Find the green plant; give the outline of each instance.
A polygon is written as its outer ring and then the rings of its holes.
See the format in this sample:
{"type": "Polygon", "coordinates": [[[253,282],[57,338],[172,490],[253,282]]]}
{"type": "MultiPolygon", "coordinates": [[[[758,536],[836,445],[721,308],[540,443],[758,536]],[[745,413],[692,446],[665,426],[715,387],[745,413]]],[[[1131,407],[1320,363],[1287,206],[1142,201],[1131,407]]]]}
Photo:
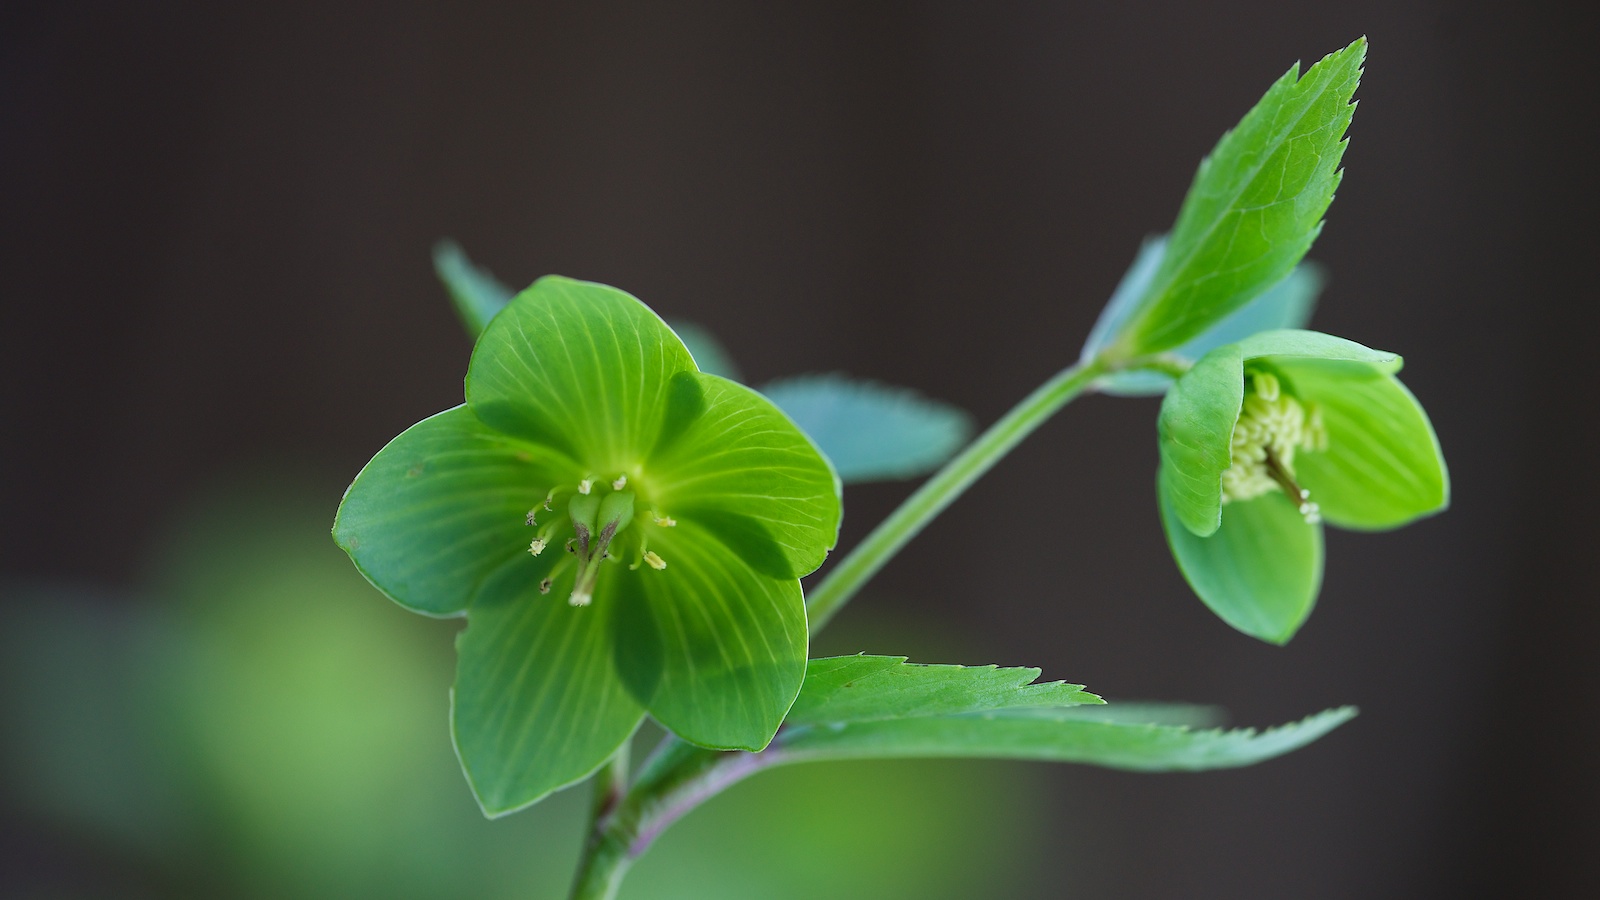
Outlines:
{"type": "Polygon", "coordinates": [[[447,244],[435,262],[477,344],[467,373],[466,404],[422,421],[386,446],[353,482],[333,533],[367,578],[401,605],[431,615],[463,615],[452,727],[467,778],[487,815],[504,815],[593,774],[596,786],[590,833],[572,897],[612,897],[628,867],[664,828],[733,782],[778,764],[855,758],[990,757],[1081,762],[1137,770],[1194,770],[1251,764],[1309,743],[1355,715],[1343,707],[1265,732],[1192,729],[1169,709],[1108,707],[1078,684],[1036,683],[1038,669],[915,665],[886,655],[806,660],[807,634],[816,632],[921,529],[1040,424],[1085,391],[1165,395],[1160,416],[1159,510],[1177,563],[1198,595],[1229,624],[1257,638],[1285,643],[1308,616],[1321,581],[1321,519],[1349,528],[1388,529],[1445,508],[1449,489],[1440,451],[1423,410],[1395,378],[1399,357],[1303,329],[1321,279],[1303,262],[1333,195],[1366,45],[1361,39],[1306,71],[1288,71],[1202,163],[1170,235],[1146,244],[1092,332],[1080,356],[966,446],[963,415],[903,391],[832,377],[781,382],[760,394],[729,379],[728,356],[696,328],[670,328],[637,299],[605,286],[547,277],[514,296],[447,244]],[[914,476],[933,475],[802,598],[799,579],[819,567],[837,537],[840,480],[914,476]],[[669,733],[636,771],[629,772],[628,741],[647,711],[669,733]]]}

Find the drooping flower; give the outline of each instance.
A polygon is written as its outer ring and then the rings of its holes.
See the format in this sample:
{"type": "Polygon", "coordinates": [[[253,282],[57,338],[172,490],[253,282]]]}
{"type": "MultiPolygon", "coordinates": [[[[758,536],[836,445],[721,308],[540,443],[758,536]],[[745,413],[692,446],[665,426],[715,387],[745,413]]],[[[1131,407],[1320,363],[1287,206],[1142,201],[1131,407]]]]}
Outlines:
{"type": "Polygon", "coordinates": [[[1447,507],[1449,478],[1434,430],[1421,406],[1394,374],[1402,367],[1400,357],[1315,331],[1267,331],[1209,352],[1175,383],[1163,403],[1158,425],[1161,463],[1158,481],[1161,514],[1169,544],[1184,575],[1201,599],[1229,624],[1260,639],[1287,642],[1309,614],[1320,588],[1323,558],[1322,523],[1367,531],[1390,530],[1447,507]]]}
{"type": "Polygon", "coordinates": [[[485,328],[468,367],[465,404],[425,419],[390,442],[359,474],[340,507],[334,537],[373,584],[404,607],[433,616],[466,615],[452,704],[452,729],[464,769],[485,812],[503,815],[590,774],[628,739],[646,712],[684,739],[709,747],[758,750],[769,742],[802,684],[808,630],[799,578],[818,567],[836,540],[840,516],[839,480],[812,442],[763,396],[730,380],[699,372],[680,339],[645,305],[621,290],[549,276],[519,295],[485,328]]]}

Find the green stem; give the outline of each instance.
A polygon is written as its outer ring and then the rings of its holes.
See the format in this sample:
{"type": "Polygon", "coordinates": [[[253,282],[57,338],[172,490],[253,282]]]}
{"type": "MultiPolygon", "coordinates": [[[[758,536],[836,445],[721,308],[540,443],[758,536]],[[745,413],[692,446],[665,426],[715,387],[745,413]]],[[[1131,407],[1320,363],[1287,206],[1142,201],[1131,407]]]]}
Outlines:
{"type": "Polygon", "coordinates": [[[578,871],[570,895],[571,900],[611,900],[615,895],[631,861],[627,840],[619,840],[611,825],[624,800],[629,766],[629,746],[625,743],[595,776],[587,839],[578,866],[578,871]]]}
{"type": "Polygon", "coordinates": [[[1006,454],[1107,370],[1097,359],[1064,369],[1025,398],[924,484],[842,560],[808,596],[807,607],[811,634],[815,634],[912,538],[1006,454]]]}

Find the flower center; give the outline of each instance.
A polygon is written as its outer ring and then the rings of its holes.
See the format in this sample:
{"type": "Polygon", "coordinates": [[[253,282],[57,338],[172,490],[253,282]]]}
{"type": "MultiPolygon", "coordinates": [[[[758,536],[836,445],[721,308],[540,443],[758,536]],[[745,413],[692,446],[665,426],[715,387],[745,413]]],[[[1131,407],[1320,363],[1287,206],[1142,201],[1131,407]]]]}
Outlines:
{"type": "Polygon", "coordinates": [[[1295,482],[1294,463],[1296,451],[1326,451],[1328,440],[1319,410],[1313,406],[1308,408],[1284,390],[1276,376],[1266,372],[1248,373],[1245,396],[1231,441],[1231,466],[1222,474],[1222,502],[1246,501],[1274,490],[1281,490],[1296,503],[1301,514],[1310,522],[1321,521],[1318,505],[1310,500],[1310,493],[1295,482]]]}
{"type": "MultiPolygon", "coordinates": [[[[616,563],[625,543],[636,560],[628,568],[635,571],[644,563],[656,570],[666,569],[666,561],[648,549],[648,537],[641,528],[631,530],[637,498],[634,491],[625,489],[628,483],[626,474],[613,479],[584,478],[573,488],[552,488],[542,505],[528,511],[525,524],[541,529],[528,547],[532,556],[539,556],[555,541],[565,538],[565,548],[569,555],[558,562],[539,585],[541,593],[549,593],[555,580],[571,569],[576,568],[569,603],[574,606],[588,606],[592,600],[602,562],[616,563]],[[560,501],[565,501],[566,516],[560,514],[560,501]]],[[[677,522],[651,508],[648,512],[648,524],[655,527],[674,527],[677,522]]]]}

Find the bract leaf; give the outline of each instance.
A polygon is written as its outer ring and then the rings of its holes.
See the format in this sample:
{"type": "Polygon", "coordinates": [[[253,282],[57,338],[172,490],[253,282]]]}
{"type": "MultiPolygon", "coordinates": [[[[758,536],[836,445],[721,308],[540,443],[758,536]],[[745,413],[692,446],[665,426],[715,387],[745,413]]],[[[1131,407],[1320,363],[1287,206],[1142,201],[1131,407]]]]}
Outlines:
{"type": "Polygon", "coordinates": [[[513,812],[593,773],[626,741],[643,717],[643,708],[626,689],[613,663],[615,618],[624,613],[612,602],[576,609],[564,601],[565,589],[541,595],[537,585],[560,553],[534,560],[525,553],[487,579],[468,615],[469,626],[458,638],[457,680],[452,694],[452,729],[457,751],[471,787],[485,813],[493,817],[513,812]]]}
{"type": "Polygon", "coordinates": [[[1274,367],[1286,377],[1293,390],[1319,408],[1329,438],[1326,452],[1301,454],[1297,459],[1297,473],[1318,502],[1324,520],[1341,527],[1366,530],[1390,529],[1444,509],[1449,503],[1449,478],[1442,452],[1431,424],[1420,404],[1401,382],[1391,376],[1352,377],[1349,372],[1314,360],[1278,360],[1274,367]]]}
{"type": "MultiPolygon", "coordinates": [[[[1325,280],[1320,267],[1308,260],[1295,267],[1288,276],[1196,337],[1170,352],[1175,356],[1194,361],[1218,346],[1239,341],[1253,334],[1269,330],[1304,328],[1308,323],[1325,280]]],[[[1116,396],[1148,396],[1163,394],[1171,385],[1174,379],[1166,373],[1148,370],[1129,370],[1111,373],[1097,381],[1099,391],[1116,396]]],[[[1084,359],[1089,360],[1101,348],[1092,342],[1085,346],[1084,359]]],[[[1112,337],[1119,322],[1110,325],[1104,339],[1112,337]]],[[[1158,251],[1164,242],[1154,241],[1155,245],[1158,251]]],[[[1135,269],[1143,263],[1136,261],[1135,269]]],[[[1097,322],[1096,332],[1102,328],[1097,322]]]]}
{"type": "Polygon", "coordinates": [[[648,473],[652,497],[666,514],[683,521],[694,520],[739,554],[747,564],[774,578],[799,578],[817,569],[836,542],[841,514],[840,483],[813,443],[770,401],[751,389],[715,375],[678,375],[675,404],[695,411],[678,429],[671,413],[660,444],[651,452],[648,473]]]}
{"type": "Polygon", "coordinates": [[[1098,696],[1082,691],[1083,686],[1061,682],[1033,683],[1040,673],[1038,668],[1000,668],[995,666],[909,665],[904,657],[858,655],[810,660],[801,692],[785,722],[791,726],[952,714],[1020,707],[1062,707],[1104,703],[1098,696]]]}
{"type": "Polygon", "coordinates": [[[988,713],[876,721],[786,730],[775,746],[786,762],[879,758],[974,757],[1084,763],[1118,769],[1141,771],[1197,771],[1249,765],[1302,748],[1355,716],[1355,709],[1343,706],[1273,729],[1195,730],[1180,726],[1097,720],[1085,709],[1002,710],[988,713]]]}
{"type": "Polygon", "coordinates": [[[1346,143],[1343,137],[1354,109],[1350,101],[1360,77],[1366,46],[1364,38],[1322,59],[1300,78],[1298,63],[1276,82],[1232,131],[1226,133],[1198,170],[1170,236],[1168,246],[1144,299],[1117,339],[1121,354],[1130,357],[1172,349],[1190,340],[1285,277],[1311,247],[1340,178],[1339,165],[1346,143]]]}
{"type": "Polygon", "coordinates": [[[1204,356],[1166,393],[1158,420],[1158,443],[1160,454],[1160,487],[1164,502],[1186,529],[1203,538],[1217,530],[1221,522],[1221,477],[1231,464],[1231,437],[1243,403],[1244,379],[1242,362],[1237,345],[1225,345],[1204,356]]]}
{"type": "Polygon", "coordinates": [[[600,586],[614,588],[594,603],[619,608],[615,665],[631,692],[663,725],[689,742],[717,749],[761,750],[771,740],[798,692],[805,673],[807,634],[803,596],[796,579],[770,577],[752,569],[723,541],[686,512],[675,527],[653,531],[649,547],[667,562],[665,571],[609,571],[600,586]]]}
{"type": "Polygon", "coordinates": [[[1230,503],[1226,508],[1221,527],[1208,537],[1199,537],[1178,521],[1168,489],[1158,487],[1162,522],[1176,562],[1192,589],[1220,618],[1241,632],[1271,643],[1287,643],[1309,615],[1322,582],[1323,542],[1321,525],[1308,523],[1288,497],[1276,491],[1248,501],[1230,503]]]}
{"type": "Polygon", "coordinates": [[[436,274],[447,290],[468,334],[476,339],[495,315],[507,305],[514,292],[494,277],[489,271],[474,264],[455,241],[445,240],[435,245],[433,256],[436,274]]]}
{"type": "Polygon", "coordinates": [[[609,286],[552,276],[539,279],[489,324],[475,347],[466,379],[467,404],[484,423],[507,434],[559,449],[593,473],[632,472],[656,442],[669,408],[668,396],[675,373],[696,371],[688,351],[661,319],[634,297],[609,286]]]}
{"type": "Polygon", "coordinates": [[[542,499],[550,486],[580,477],[571,461],[542,447],[515,440],[486,427],[464,406],[442,412],[412,426],[385,446],[359,473],[340,504],[333,530],[334,538],[369,580],[392,599],[411,610],[431,615],[456,615],[467,607],[480,582],[511,559],[526,555],[528,538],[522,517],[542,499]]]}
{"type": "Polygon", "coordinates": [[[668,318],[667,323],[688,349],[700,371],[720,376],[733,381],[742,382],[743,378],[731,355],[722,343],[707,329],[694,323],[675,318],[668,318]]]}
{"type": "Polygon", "coordinates": [[[927,474],[949,459],[972,435],[971,417],[955,407],[922,397],[913,391],[835,374],[789,377],[767,384],[760,390],[817,443],[845,483],[912,478],[927,474]]]}

